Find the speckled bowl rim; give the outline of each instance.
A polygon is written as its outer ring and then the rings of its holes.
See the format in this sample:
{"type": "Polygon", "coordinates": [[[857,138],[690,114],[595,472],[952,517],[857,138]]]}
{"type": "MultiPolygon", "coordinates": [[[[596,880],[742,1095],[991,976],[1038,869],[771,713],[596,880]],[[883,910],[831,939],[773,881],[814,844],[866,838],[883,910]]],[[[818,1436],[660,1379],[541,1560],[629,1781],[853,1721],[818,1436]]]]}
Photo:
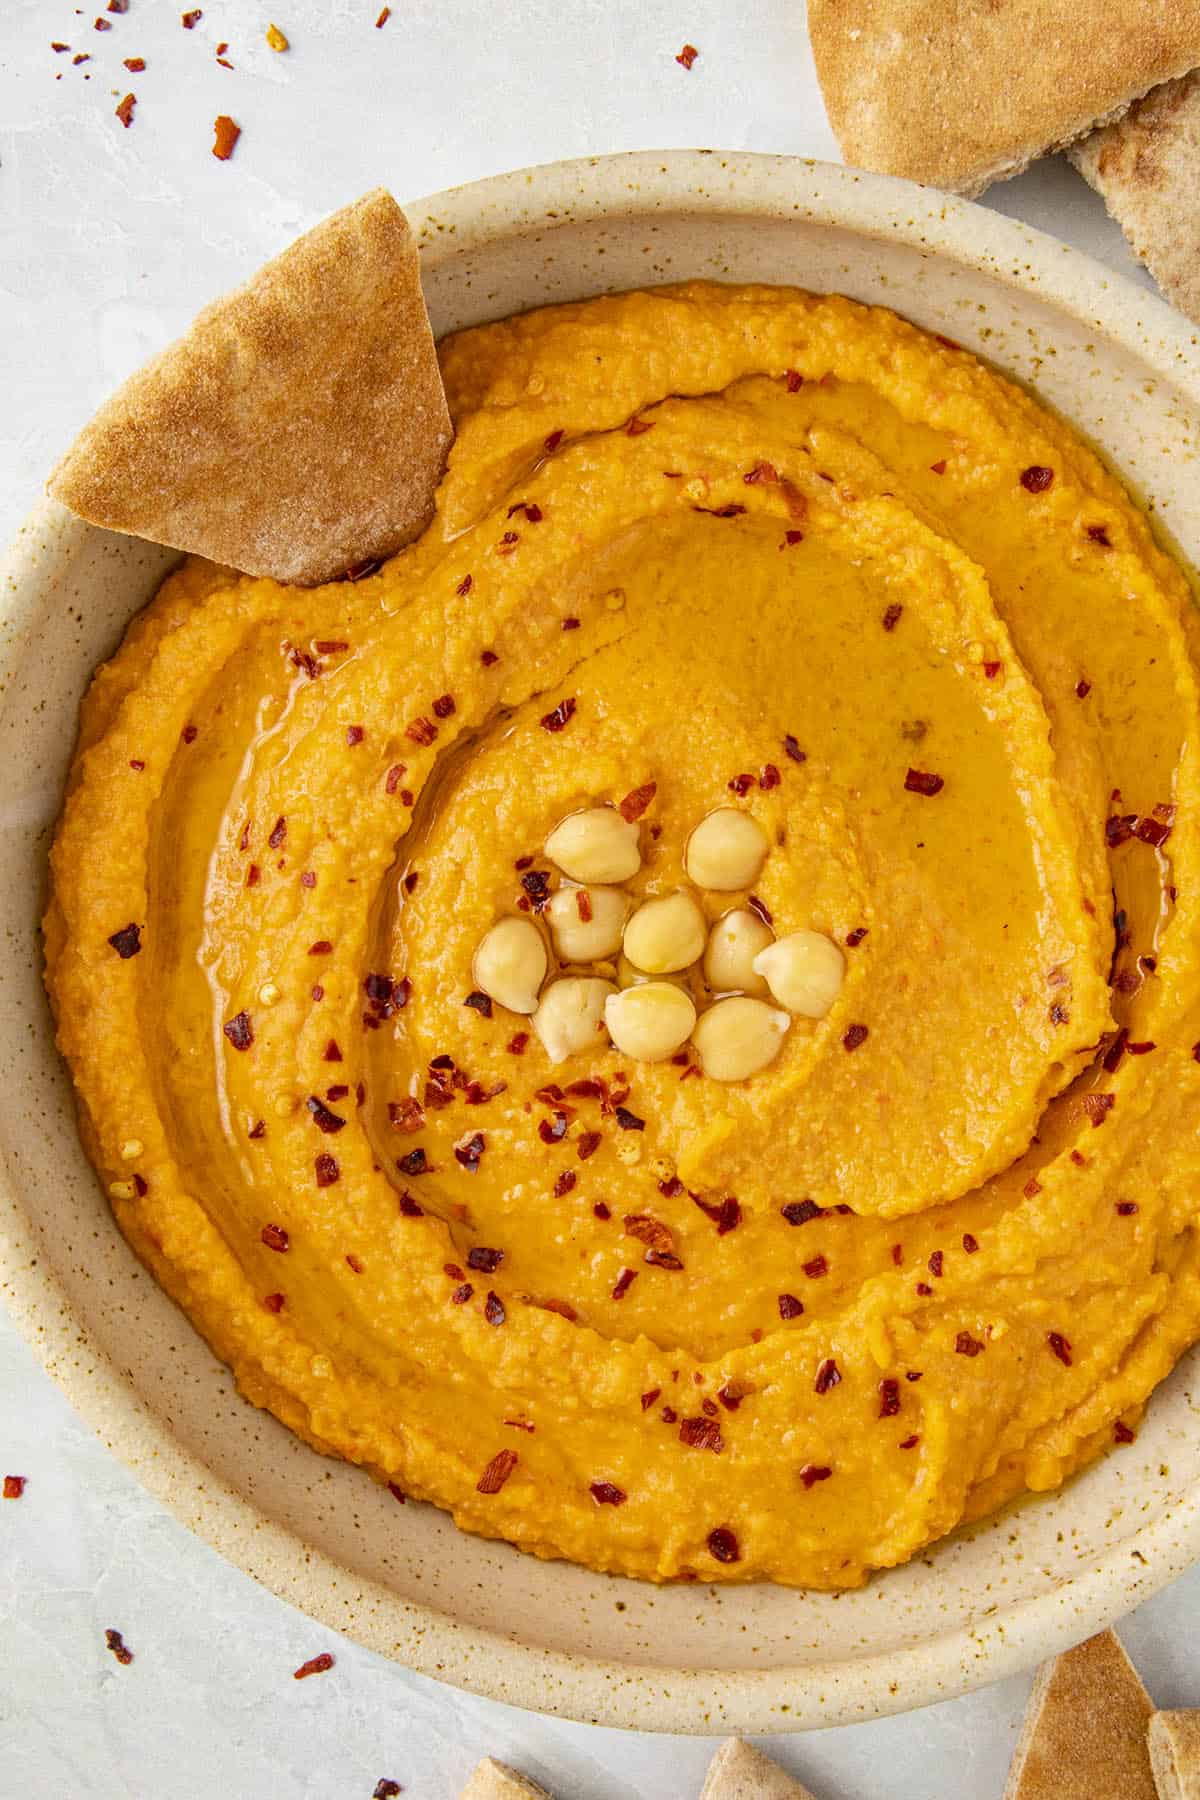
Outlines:
{"type": "MultiPolygon", "coordinates": [[[[953,1629],[898,1652],[750,1672],[589,1659],[463,1626],[444,1613],[408,1603],[308,1547],[188,1454],[71,1312],[63,1290],[41,1259],[31,1222],[7,1181],[0,1183],[0,1290],[16,1323],[76,1409],[154,1496],[230,1561],[307,1614],[422,1673],[487,1696],[590,1723],[663,1732],[777,1732],[859,1721],[946,1699],[1020,1670],[1102,1628],[1200,1559],[1200,1490],[1193,1488],[1175,1508],[1123,1538],[1070,1578],[971,1627],[953,1629]]],[[[457,253],[512,231],[523,220],[532,233],[550,217],[586,220],[637,210],[802,220],[944,256],[1018,292],[1027,289],[1126,350],[1200,402],[1200,339],[1194,326],[1151,294],[1048,235],[965,201],[894,179],[796,157],[670,149],[559,162],[484,179],[405,206],[424,248],[451,236],[457,253]]],[[[92,529],[47,500],[37,506],[0,567],[6,602],[39,578],[34,565],[49,541],[81,542],[92,529]]]]}

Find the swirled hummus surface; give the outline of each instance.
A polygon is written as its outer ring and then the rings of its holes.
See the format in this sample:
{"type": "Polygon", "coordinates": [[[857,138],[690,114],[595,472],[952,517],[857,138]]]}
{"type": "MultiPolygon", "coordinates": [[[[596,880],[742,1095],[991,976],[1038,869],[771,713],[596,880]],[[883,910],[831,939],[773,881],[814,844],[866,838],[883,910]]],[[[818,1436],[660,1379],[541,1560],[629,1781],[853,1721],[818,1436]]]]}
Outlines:
{"type": "Polygon", "coordinates": [[[1069,427],[969,355],[881,310],[789,290],[697,285],[558,307],[459,334],[440,353],[457,436],[433,524],[420,542],[363,578],[299,592],[193,560],[168,580],[92,685],[53,860],[48,979],[91,1153],[131,1242],[260,1404],[322,1449],[527,1550],[633,1575],[851,1586],[1024,1489],[1046,1489],[1134,1431],[1146,1398],[1200,1331],[1196,636],[1187,584],[1122,489],[1069,427]],[[778,935],[815,930],[842,947],[846,977],[826,1017],[794,1019],[772,1063],[743,1082],[710,1080],[691,1053],[638,1064],[606,1039],[553,1065],[531,1023],[478,994],[472,957],[497,919],[540,915],[560,879],[543,846],[563,817],[640,792],[631,903],[682,888],[688,834],[717,807],[751,813],[771,845],[752,894],[701,894],[708,920],[747,903],[778,935]]]}

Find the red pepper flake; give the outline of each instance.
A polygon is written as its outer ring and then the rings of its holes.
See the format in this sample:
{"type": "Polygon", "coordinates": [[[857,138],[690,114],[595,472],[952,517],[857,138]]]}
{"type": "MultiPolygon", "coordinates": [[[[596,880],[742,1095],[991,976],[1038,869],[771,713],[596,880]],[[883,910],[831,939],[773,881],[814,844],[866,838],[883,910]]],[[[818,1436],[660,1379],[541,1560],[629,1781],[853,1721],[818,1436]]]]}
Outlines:
{"type": "Polygon", "coordinates": [[[898,1267],[902,1265],[903,1259],[903,1247],[901,1243],[896,1243],[891,1246],[891,1258],[894,1265],[898,1267]]]}
{"type": "Polygon", "coordinates": [[[869,933],[869,928],[858,927],[848,933],[844,941],[847,947],[857,947],[869,933]]]}
{"type": "Polygon", "coordinates": [[[404,1134],[413,1134],[423,1129],[425,1122],[425,1115],[423,1107],[414,1097],[408,1096],[396,1102],[388,1102],[389,1119],[393,1129],[404,1134]]]}
{"type": "Polygon", "coordinates": [[[937,774],[918,770],[910,767],[905,774],[904,790],[932,798],[944,788],[944,779],[937,774]]]}
{"type": "Polygon", "coordinates": [[[799,764],[804,763],[807,759],[807,754],[800,746],[795,736],[791,734],[786,734],[783,741],[785,752],[790,759],[799,764]]]}
{"type": "Polygon", "coordinates": [[[135,759],[129,760],[129,767],[136,772],[140,772],[144,771],[146,765],[143,759],[135,759]]]}
{"type": "Polygon", "coordinates": [[[1136,1439],[1136,1434],[1123,1421],[1117,1420],[1114,1425],[1114,1441],[1119,1444],[1125,1445],[1133,1443],[1136,1439]]]}
{"type": "Polygon", "coordinates": [[[613,1483],[606,1481],[599,1481],[590,1484],[589,1490],[594,1501],[599,1505],[619,1506],[625,1503],[628,1497],[625,1491],[613,1483]]]}
{"type": "Polygon", "coordinates": [[[823,1254],[819,1254],[803,1265],[803,1273],[810,1279],[823,1278],[828,1272],[828,1260],[823,1254]]]}
{"type": "Polygon", "coordinates": [[[124,1666],[131,1664],[134,1659],[133,1654],[124,1643],[123,1636],[119,1630],[110,1628],[105,1631],[106,1647],[111,1651],[117,1661],[124,1666]]]}
{"type": "Polygon", "coordinates": [[[699,54],[698,49],[690,43],[686,43],[675,57],[675,61],[690,72],[699,54]]]}
{"type": "Polygon", "coordinates": [[[561,443],[565,434],[561,428],[549,433],[543,441],[543,449],[548,453],[552,453],[561,443]]]}
{"type": "Polygon", "coordinates": [[[346,727],[346,742],[349,747],[354,747],[360,744],[365,738],[365,728],[360,724],[351,724],[346,727]]]}
{"type": "MultiPolygon", "coordinates": [[[[739,1201],[733,1196],[726,1196],[716,1203],[708,1203],[693,1194],[693,1201],[717,1227],[718,1236],[723,1236],[740,1224],[742,1215],[739,1201]]],[[[660,1184],[661,1191],[669,1184],[660,1184]]]]}
{"type": "Polygon", "coordinates": [[[860,1023],[850,1024],[842,1038],[844,1049],[848,1052],[856,1050],[867,1038],[869,1034],[869,1027],[860,1023]]]}
{"type": "Polygon", "coordinates": [[[181,15],[181,23],[184,29],[191,31],[203,16],[202,9],[196,8],[181,15]]]}
{"type": "Polygon", "coordinates": [[[401,1504],[406,1504],[407,1497],[403,1490],[394,1482],[390,1481],[386,1484],[389,1492],[396,1501],[401,1504]]]}
{"type": "Polygon", "coordinates": [[[882,626],[885,631],[892,632],[898,623],[903,613],[903,605],[893,602],[888,605],[882,616],[882,626]]]}
{"type": "Polygon", "coordinates": [[[1109,848],[1116,848],[1133,837],[1134,827],[1139,823],[1137,814],[1121,815],[1114,815],[1107,817],[1105,824],[1105,833],[1106,843],[1109,848]]]}
{"type": "Polygon", "coordinates": [[[131,91],[122,98],[115,109],[115,114],[121,122],[124,128],[128,129],[132,123],[136,104],[136,97],[131,91]]]}
{"type": "Polygon", "coordinates": [[[388,771],[385,780],[385,790],[387,794],[391,795],[396,793],[406,772],[406,765],[402,764],[393,765],[388,771]]]}
{"type": "Polygon", "coordinates": [[[529,1043],[529,1032],[519,1032],[510,1040],[506,1046],[507,1053],[516,1056],[523,1055],[529,1043]]]}
{"type": "Polygon", "coordinates": [[[1086,678],[1080,678],[1077,682],[1075,688],[1076,697],[1082,700],[1090,693],[1092,684],[1086,678]]]}
{"type": "Polygon", "coordinates": [[[464,1282],[456,1288],[450,1297],[452,1304],[462,1305],[470,1300],[474,1291],[472,1284],[464,1282]]]}
{"type": "Polygon", "coordinates": [[[327,1062],[341,1062],[343,1058],[339,1047],[335,1039],[331,1038],[328,1042],[323,1053],[323,1060],[327,1062]]]}
{"type": "Polygon", "coordinates": [[[364,1265],[359,1257],[353,1253],[347,1253],[345,1260],[347,1264],[354,1273],[359,1274],[363,1273],[364,1269],[364,1265]]]}
{"type": "Polygon", "coordinates": [[[402,1785],[390,1778],[380,1778],[373,1791],[371,1800],[394,1800],[403,1792],[402,1785]]]}
{"type": "Polygon", "coordinates": [[[623,1105],[617,1105],[615,1109],[615,1116],[618,1127],[623,1130],[630,1130],[641,1131],[645,1129],[645,1121],[623,1105]]]}
{"type": "Polygon", "coordinates": [[[1048,490],[1054,479],[1054,472],[1051,468],[1040,465],[1030,465],[1022,471],[1019,478],[1021,484],[1029,493],[1037,494],[1048,490]]]}
{"type": "Polygon", "coordinates": [[[142,947],[140,939],[141,927],[135,923],[130,923],[110,936],[107,941],[117,952],[118,956],[123,960],[128,960],[137,955],[142,947]]]}
{"type": "Polygon", "coordinates": [[[930,471],[940,476],[944,475],[947,467],[947,463],[945,459],[939,459],[938,461],[930,465],[930,471]]]}
{"type": "Polygon", "coordinates": [[[922,1297],[928,1297],[932,1295],[933,1290],[925,1281],[921,1281],[916,1284],[916,1293],[922,1297]]]}
{"type": "Polygon", "coordinates": [[[380,29],[385,25],[390,16],[391,12],[390,6],[385,5],[381,10],[375,22],[375,28],[380,29]]]}
{"type": "Polygon", "coordinates": [[[485,1300],[484,1315],[487,1322],[494,1327],[502,1326],[506,1321],[506,1310],[498,1295],[489,1290],[485,1300]]]}
{"type": "Polygon", "coordinates": [[[786,1321],[801,1316],[804,1312],[804,1305],[797,1297],[789,1293],[780,1293],[778,1297],[778,1309],[781,1320],[786,1321]]]}
{"type": "Polygon", "coordinates": [[[234,1048],[240,1051],[246,1051],[253,1045],[254,1037],[251,1016],[243,1009],[223,1026],[223,1033],[234,1048]]]}
{"type": "Polygon", "coordinates": [[[430,746],[438,736],[438,728],[431,720],[419,715],[405,726],[405,734],[409,739],[423,746],[430,746]]]}
{"type": "Polygon", "coordinates": [[[576,903],[578,915],[581,921],[585,923],[590,922],[593,917],[593,908],[590,894],[585,888],[576,889],[576,903]]]}
{"type": "Polygon", "coordinates": [[[778,766],[767,762],[764,766],[759,778],[759,786],[764,791],[769,791],[779,786],[782,778],[778,766]]]}
{"type": "Polygon", "coordinates": [[[306,1101],[306,1107],[318,1128],[325,1134],[335,1134],[345,1127],[346,1119],[334,1113],[315,1095],[310,1095],[306,1101]]]}
{"type": "Polygon", "coordinates": [[[286,1229],[274,1223],[267,1223],[262,1228],[260,1234],[261,1240],[265,1246],[279,1253],[284,1253],[289,1250],[290,1242],[289,1234],[286,1229]]]}
{"type": "MultiPolygon", "coordinates": [[[[738,1410],[743,1400],[756,1391],[752,1383],[735,1380],[726,1381],[717,1392],[717,1399],[727,1411],[734,1412],[738,1410]]],[[[709,1410],[707,1401],[704,1409],[709,1410]]],[[[715,1416],[715,1407],[712,1411],[715,1416]]]]}
{"type": "Polygon", "coordinates": [[[638,1271],[624,1267],[620,1273],[611,1294],[613,1301],[622,1299],[637,1276],[638,1271]]]}
{"type": "Polygon", "coordinates": [[[634,822],[643,815],[655,797],[657,789],[655,782],[649,782],[630,791],[621,801],[618,809],[626,822],[634,822]]]}
{"type": "Polygon", "coordinates": [[[1081,1096],[1081,1106],[1091,1121],[1093,1128],[1098,1128],[1103,1123],[1115,1104],[1115,1095],[1111,1093],[1090,1092],[1081,1096]]]}
{"type": "Polygon", "coordinates": [[[332,941],[324,939],[314,941],[309,947],[308,956],[321,956],[330,954],[333,948],[332,941]]]}
{"type": "Polygon", "coordinates": [[[445,693],[434,700],[432,704],[432,710],[437,718],[444,719],[454,714],[456,710],[456,705],[453,695],[449,693],[445,693]]]}
{"type": "Polygon", "coordinates": [[[259,1119],[249,1131],[247,1136],[252,1140],[260,1140],[266,1137],[265,1120],[259,1119]]]}
{"type": "Polygon", "coordinates": [[[705,1416],[696,1416],[689,1418],[685,1418],[680,1422],[678,1435],[681,1442],[690,1447],[711,1451],[715,1454],[721,1453],[725,1445],[719,1425],[705,1416]]]}
{"type": "Polygon", "coordinates": [[[803,532],[797,529],[788,529],[785,533],[785,543],[786,547],[794,547],[803,541],[804,536],[803,532]]]}
{"type": "Polygon", "coordinates": [[[819,1395],[824,1395],[841,1382],[842,1378],[841,1373],[836,1362],[833,1358],[826,1358],[819,1365],[817,1369],[814,1384],[814,1391],[819,1395]]]}
{"type": "Polygon", "coordinates": [[[1086,534],[1088,538],[1106,548],[1112,548],[1111,539],[1107,525],[1102,524],[1094,524],[1086,527],[1086,534]]]}
{"type": "Polygon", "coordinates": [[[94,30],[101,32],[106,32],[112,30],[111,22],[99,17],[94,21],[94,30]]]}
{"type": "Polygon", "coordinates": [[[743,480],[746,485],[770,484],[777,484],[779,480],[778,472],[774,465],[766,461],[760,461],[748,472],[743,476],[743,480]]]}
{"type": "Polygon", "coordinates": [[[729,790],[741,798],[755,786],[755,776],[749,772],[743,772],[733,777],[727,784],[729,790]]]}
{"type": "Polygon", "coordinates": [[[538,1126],[538,1133],[543,1142],[550,1144],[555,1144],[562,1141],[566,1134],[568,1123],[567,1115],[561,1111],[556,1111],[551,1120],[540,1120],[538,1126]]]}
{"type": "Polygon", "coordinates": [[[506,1448],[499,1451],[489,1462],[476,1486],[477,1492],[487,1495],[495,1494],[501,1490],[518,1464],[518,1454],[511,1449],[506,1448]]]}
{"type": "Polygon", "coordinates": [[[757,895],[751,894],[747,900],[747,907],[756,914],[763,923],[769,926],[773,924],[773,915],[762,900],[757,895]]]}
{"type": "Polygon", "coordinates": [[[982,668],[985,678],[993,681],[1003,668],[1003,662],[999,660],[985,660],[982,664],[982,668]]]}
{"type": "Polygon", "coordinates": [[[213,156],[222,161],[227,160],[231,157],[241,134],[241,129],[229,115],[219,115],[214,122],[214,143],[212,149],[213,156]]]}
{"type": "Polygon", "coordinates": [[[315,1170],[317,1186],[321,1188],[326,1188],[336,1183],[340,1176],[340,1169],[337,1161],[330,1153],[322,1152],[315,1158],[315,1170]]]}
{"type": "Polygon", "coordinates": [[[467,1264],[475,1272],[494,1273],[504,1260],[504,1250],[477,1246],[468,1251],[467,1264]]]}
{"type": "Polygon", "coordinates": [[[476,1132],[465,1143],[454,1148],[454,1155],[457,1162],[469,1173],[477,1172],[479,1164],[486,1147],[486,1140],[482,1132],[476,1132]]]}
{"type": "Polygon", "coordinates": [[[1047,1342],[1054,1355],[1066,1366],[1070,1367],[1073,1361],[1072,1348],[1068,1339],[1058,1331],[1051,1331],[1046,1334],[1047,1342]]]}
{"type": "Polygon", "coordinates": [[[901,1409],[900,1383],[896,1378],[885,1378],[879,1382],[879,1418],[894,1417],[901,1409]]]}
{"type": "Polygon", "coordinates": [[[977,1253],[979,1249],[979,1244],[974,1235],[968,1232],[963,1234],[962,1241],[962,1246],[965,1252],[969,1254],[977,1253]]]}
{"type": "MultiPolygon", "coordinates": [[[[72,56],[72,65],[76,66],[92,59],[89,53],[80,53],[72,56]]],[[[86,80],[91,77],[85,77],[86,80]]]]}
{"type": "Polygon", "coordinates": [[[576,1185],[578,1179],[575,1171],[565,1170],[560,1173],[556,1180],[553,1190],[554,1197],[559,1198],[565,1197],[576,1185]]]}
{"type": "Polygon", "coordinates": [[[724,1564],[734,1564],[741,1560],[741,1554],[737,1538],[732,1530],[723,1526],[714,1529],[708,1534],[707,1543],[711,1555],[718,1561],[724,1564]]]}
{"type": "Polygon", "coordinates": [[[283,1308],[285,1304],[285,1296],[281,1293],[272,1293],[263,1297],[262,1304],[265,1310],[273,1314],[278,1314],[283,1308]]]}
{"type": "Polygon", "coordinates": [[[799,1471],[799,1478],[807,1491],[816,1483],[825,1481],[831,1477],[832,1471],[831,1467],[808,1464],[799,1471]]]}
{"type": "Polygon", "coordinates": [[[479,990],[473,990],[464,1000],[464,1006],[478,1012],[482,1017],[491,1019],[493,1012],[491,997],[479,990]]]}
{"type": "Polygon", "coordinates": [[[287,833],[287,821],[286,816],[280,816],[276,821],[268,837],[268,848],[278,848],[284,843],[287,833]]]}
{"type": "Polygon", "coordinates": [[[809,1197],[801,1200],[788,1203],[781,1208],[782,1215],[791,1226],[803,1225],[818,1217],[825,1216],[827,1210],[809,1197]]]}
{"type": "Polygon", "coordinates": [[[625,428],[625,435],[633,438],[644,434],[654,428],[654,422],[636,417],[632,417],[628,422],[625,428]]]}
{"type": "Polygon", "coordinates": [[[70,45],[62,42],[52,41],[50,45],[51,49],[56,53],[62,53],[70,50],[70,45]]]}
{"type": "Polygon", "coordinates": [[[1115,1211],[1120,1216],[1131,1216],[1138,1213],[1139,1207],[1137,1203],[1130,1201],[1120,1201],[1115,1204],[1115,1211]]]}
{"type": "Polygon", "coordinates": [[[914,1448],[919,1444],[920,1440],[919,1434],[913,1434],[900,1442],[898,1447],[902,1450],[908,1450],[914,1448]]]}
{"type": "Polygon", "coordinates": [[[1141,817],[1133,829],[1133,835],[1139,840],[1157,848],[1161,846],[1171,834],[1171,824],[1153,817],[1141,817]]]}
{"type": "Polygon", "coordinates": [[[786,369],[785,376],[786,392],[791,393],[798,392],[803,384],[804,377],[800,372],[794,369],[786,369]]]}
{"type": "Polygon", "coordinates": [[[293,1674],[293,1678],[297,1680],[304,1679],[312,1675],[326,1672],[334,1666],[334,1656],[328,1652],[323,1652],[305,1661],[293,1674]]]}
{"type": "Polygon", "coordinates": [[[513,554],[520,540],[519,533],[510,529],[503,533],[496,547],[496,554],[505,556],[513,554]]]}
{"type": "Polygon", "coordinates": [[[732,518],[745,514],[747,510],[745,506],[739,503],[732,503],[716,508],[707,508],[693,505],[693,510],[721,519],[732,518]]]}
{"type": "Polygon", "coordinates": [[[20,1475],[5,1475],[3,1479],[3,1498],[7,1500],[16,1500],[22,1498],[28,1478],[20,1475]]]}
{"type": "Polygon", "coordinates": [[[1125,1047],[1128,1055],[1137,1056],[1148,1054],[1156,1048],[1156,1043],[1152,1040],[1145,1040],[1136,1042],[1127,1042],[1125,1047]]]}
{"type": "Polygon", "coordinates": [[[543,728],[552,733],[561,732],[568,724],[575,713],[577,701],[573,696],[561,700],[555,708],[541,717],[540,722],[543,728]]]}
{"type": "Polygon", "coordinates": [[[968,1331],[964,1330],[957,1334],[955,1344],[955,1353],[973,1358],[983,1352],[985,1346],[983,1342],[975,1338],[968,1331]]]}

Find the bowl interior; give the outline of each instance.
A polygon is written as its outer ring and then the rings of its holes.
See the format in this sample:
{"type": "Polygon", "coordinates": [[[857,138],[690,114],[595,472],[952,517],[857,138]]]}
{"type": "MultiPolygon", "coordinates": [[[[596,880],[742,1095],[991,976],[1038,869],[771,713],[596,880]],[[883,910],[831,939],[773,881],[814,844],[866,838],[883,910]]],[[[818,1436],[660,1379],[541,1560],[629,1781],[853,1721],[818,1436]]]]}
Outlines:
{"type": "MultiPolygon", "coordinates": [[[[56,1055],[41,985],[38,927],[46,851],[74,738],[76,705],[91,673],[175,558],[169,552],[89,528],[49,505],[35,515],[12,554],[0,598],[0,749],[6,771],[0,885],[6,929],[0,944],[0,1150],[6,1176],[4,1290],[57,1374],[122,1456],[216,1546],[326,1621],[427,1671],[545,1710],[661,1729],[786,1729],[896,1709],[959,1690],[1078,1636],[1174,1572],[1195,1542],[1200,1455],[1190,1362],[1158,1394],[1138,1441],[1057,1495],[1025,1503],[850,1595],[826,1596],[767,1587],[658,1589],[538,1560],[463,1534],[433,1508],[397,1503],[351,1466],[322,1459],[236,1395],[230,1378],[124,1245],[76,1140],[70,1088],[56,1055]]],[[[693,277],[791,283],[885,304],[977,350],[1064,412],[1107,453],[1186,555],[1200,561],[1197,370],[1180,360],[1181,334],[1158,302],[1122,288],[1102,318],[1091,305],[1102,274],[1038,234],[920,190],[786,160],[670,156],[561,167],[485,183],[409,210],[421,237],[427,294],[438,333],[545,302],[693,277]]]]}

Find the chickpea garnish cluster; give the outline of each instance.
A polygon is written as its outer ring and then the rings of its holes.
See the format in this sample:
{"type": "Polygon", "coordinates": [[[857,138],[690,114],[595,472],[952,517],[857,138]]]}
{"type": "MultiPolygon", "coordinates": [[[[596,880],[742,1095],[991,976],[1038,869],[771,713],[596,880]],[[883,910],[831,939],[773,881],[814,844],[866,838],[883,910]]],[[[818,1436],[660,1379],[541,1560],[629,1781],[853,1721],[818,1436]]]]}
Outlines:
{"type": "MultiPolygon", "coordinates": [[[[750,906],[735,906],[711,925],[694,891],[683,889],[638,901],[623,888],[642,868],[639,825],[608,804],[579,810],[563,819],[545,840],[544,853],[565,879],[541,909],[546,932],[528,916],[503,917],[485,934],[474,955],[475,985],[495,1003],[527,1017],[552,1063],[595,1049],[603,1032],[622,1055],[641,1062],[660,1062],[677,1054],[690,1041],[703,1074],[722,1082],[743,1081],[774,1062],[794,1016],[818,1021],[829,1012],[842,986],[845,960],[836,944],[822,933],[804,928],[779,937],[750,906]],[[550,974],[550,947],[560,968],[592,972],[550,974]]],[[[722,807],[710,813],[694,828],[685,847],[684,870],[694,888],[712,894],[742,893],[756,882],[770,849],[765,831],[749,813],[722,807]]]]}

